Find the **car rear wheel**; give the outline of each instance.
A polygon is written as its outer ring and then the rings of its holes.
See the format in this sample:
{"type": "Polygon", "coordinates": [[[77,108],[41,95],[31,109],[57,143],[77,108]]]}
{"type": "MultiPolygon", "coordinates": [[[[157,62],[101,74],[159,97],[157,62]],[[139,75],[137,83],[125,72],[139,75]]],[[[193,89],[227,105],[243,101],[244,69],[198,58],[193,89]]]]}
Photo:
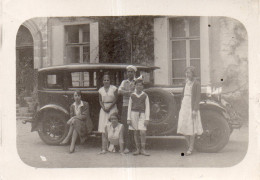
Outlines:
{"type": "Polygon", "coordinates": [[[224,117],[219,113],[215,112],[211,110],[202,110],[201,113],[201,118],[203,129],[203,134],[199,136],[196,136],[195,147],[195,149],[201,152],[207,152],[214,153],[219,151],[225,147],[229,140],[230,133],[230,129],[228,124],[224,117]]]}
{"type": "Polygon", "coordinates": [[[150,121],[148,129],[148,134],[151,135],[161,135],[165,133],[171,129],[177,128],[177,120],[176,105],[173,97],[170,93],[166,91],[161,89],[152,88],[145,90],[145,91],[148,95],[150,102],[150,121]]]}
{"type": "Polygon", "coordinates": [[[48,112],[44,112],[43,117],[41,122],[42,124],[41,128],[38,131],[38,133],[40,137],[46,144],[53,145],[59,145],[61,141],[65,138],[68,132],[69,128],[66,122],[67,119],[65,115],[59,112],[49,111],[48,112]]]}

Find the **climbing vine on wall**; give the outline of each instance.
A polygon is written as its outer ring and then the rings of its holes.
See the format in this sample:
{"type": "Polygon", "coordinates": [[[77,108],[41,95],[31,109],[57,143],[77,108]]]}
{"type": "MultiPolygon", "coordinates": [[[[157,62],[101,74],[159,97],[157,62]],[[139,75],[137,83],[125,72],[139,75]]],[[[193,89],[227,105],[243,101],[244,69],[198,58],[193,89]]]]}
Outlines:
{"type": "Polygon", "coordinates": [[[100,62],[113,63],[126,63],[141,64],[152,65],[154,58],[154,47],[153,40],[154,42],[153,29],[153,21],[154,17],[138,16],[124,16],[120,17],[99,17],[95,18],[99,23],[99,54],[100,62]]]}

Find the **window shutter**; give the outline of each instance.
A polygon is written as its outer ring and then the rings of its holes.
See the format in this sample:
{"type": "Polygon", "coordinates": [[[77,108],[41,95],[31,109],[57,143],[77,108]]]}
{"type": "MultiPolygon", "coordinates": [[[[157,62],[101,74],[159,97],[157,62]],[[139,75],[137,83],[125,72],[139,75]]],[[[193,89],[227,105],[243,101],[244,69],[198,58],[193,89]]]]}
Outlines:
{"type": "Polygon", "coordinates": [[[60,65],[64,64],[64,26],[52,26],[52,30],[51,39],[52,40],[51,47],[51,55],[52,65],[60,65]]]}
{"type": "Polygon", "coordinates": [[[99,61],[99,35],[98,22],[94,22],[96,23],[91,23],[90,26],[90,63],[98,63],[99,61]]]}

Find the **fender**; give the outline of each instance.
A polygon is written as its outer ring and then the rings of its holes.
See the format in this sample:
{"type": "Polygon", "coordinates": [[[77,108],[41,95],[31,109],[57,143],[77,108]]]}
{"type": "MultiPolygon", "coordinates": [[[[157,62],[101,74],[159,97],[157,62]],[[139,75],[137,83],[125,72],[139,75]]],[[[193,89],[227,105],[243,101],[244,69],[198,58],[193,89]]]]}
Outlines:
{"type": "Polygon", "coordinates": [[[39,114],[48,109],[54,109],[58,111],[60,111],[68,115],[69,115],[69,112],[65,109],[59,105],[55,104],[50,104],[46,105],[40,108],[38,112],[36,113],[39,114]]]}
{"type": "Polygon", "coordinates": [[[228,113],[227,112],[225,107],[219,103],[215,101],[207,99],[208,100],[204,100],[200,102],[200,109],[203,110],[207,109],[208,110],[212,110],[217,111],[223,115],[225,119],[229,120],[230,118],[228,113]]]}
{"type": "Polygon", "coordinates": [[[40,108],[37,112],[34,118],[34,121],[32,121],[32,125],[31,132],[35,131],[39,129],[39,124],[41,123],[39,123],[41,120],[41,114],[47,110],[53,110],[61,112],[69,116],[69,112],[65,109],[59,105],[55,104],[50,104],[46,105],[40,108]]]}

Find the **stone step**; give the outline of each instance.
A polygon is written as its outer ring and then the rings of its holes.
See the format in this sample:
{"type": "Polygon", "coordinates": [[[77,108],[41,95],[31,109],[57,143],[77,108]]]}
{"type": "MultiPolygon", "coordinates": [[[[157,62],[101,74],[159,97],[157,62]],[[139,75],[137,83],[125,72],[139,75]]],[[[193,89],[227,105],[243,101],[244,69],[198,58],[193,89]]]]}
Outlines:
{"type": "Polygon", "coordinates": [[[31,97],[24,97],[24,99],[28,104],[28,102],[32,102],[33,100],[33,98],[31,97]]]}

